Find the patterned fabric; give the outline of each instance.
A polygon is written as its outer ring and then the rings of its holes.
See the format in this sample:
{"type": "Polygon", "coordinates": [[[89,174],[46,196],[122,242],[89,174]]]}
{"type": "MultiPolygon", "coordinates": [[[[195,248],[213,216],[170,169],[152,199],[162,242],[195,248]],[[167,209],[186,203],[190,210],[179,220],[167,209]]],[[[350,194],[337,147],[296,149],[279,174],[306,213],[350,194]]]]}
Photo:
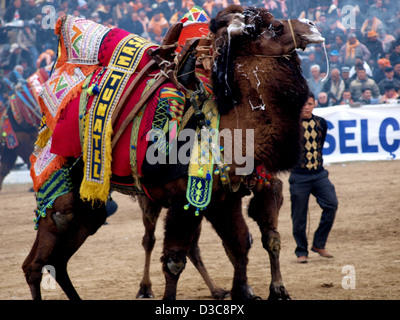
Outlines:
{"type": "Polygon", "coordinates": [[[83,158],[85,166],[84,179],[81,185],[80,193],[82,199],[91,201],[98,200],[105,202],[108,196],[110,187],[112,153],[111,144],[111,138],[113,131],[111,124],[111,117],[126,85],[130,77],[135,71],[147,49],[155,45],[136,35],[130,34],[123,39],[115,48],[106,72],[99,82],[100,92],[94,99],[87,122],[85,125],[85,138],[83,150],[83,158]]]}
{"type": "Polygon", "coordinates": [[[184,27],[190,24],[195,23],[207,23],[211,20],[210,19],[204,10],[204,9],[198,6],[195,6],[187,12],[180,20],[183,24],[184,27]]]}
{"type": "Polygon", "coordinates": [[[84,64],[89,65],[98,64],[98,54],[100,45],[103,38],[110,30],[109,28],[89,20],[78,18],[68,15],[65,19],[64,23],[62,24],[61,31],[67,51],[68,63],[75,64],[84,64]]]}
{"type": "Polygon", "coordinates": [[[73,74],[69,75],[67,71],[61,72],[60,74],[59,69],[55,69],[52,75],[49,80],[44,83],[42,91],[39,94],[45,106],[45,110],[46,120],[49,127],[53,130],[57,122],[59,115],[61,111],[60,105],[65,104],[66,97],[78,87],[81,87],[83,82],[86,78],[85,74],[81,70],[80,68],[76,67],[73,74]]]}
{"type": "Polygon", "coordinates": [[[71,191],[73,187],[69,174],[70,168],[64,167],[59,170],[55,171],[48,180],[46,180],[36,194],[36,200],[37,204],[36,217],[34,220],[35,224],[35,229],[37,229],[40,218],[46,217],[46,209],[51,208],[54,202],[58,197],[67,193],[71,191]]]}
{"type": "MultiPolygon", "coordinates": [[[[42,147],[37,144],[35,144],[34,150],[32,154],[30,159],[31,163],[30,173],[33,181],[33,189],[37,192],[44,182],[50,177],[52,173],[61,168],[67,161],[67,159],[61,156],[54,154],[50,152],[52,141],[52,137],[50,136],[47,141],[45,145],[42,147]]],[[[43,131],[46,132],[46,130],[43,131]]]]}
{"type": "Polygon", "coordinates": [[[179,45],[176,50],[176,52],[180,52],[181,48],[185,45],[186,40],[191,38],[198,37],[207,36],[209,32],[208,26],[210,19],[204,10],[200,6],[195,6],[181,18],[180,22],[184,23],[183,24],[183,28],[179,37],[178,41],[179,45]]]}
{"type": "Polygon", "coordinates": [[[298,173],[302,173],[315,172],[319,171],[323,169],[323,165],[322,150],[326,135],[327,129],[327,125],[326,120],[320,117],[314,115],[309,119],[303,119],[302,126],[303,124],[303,151],[301,155],[297,166],[293,170],[293,172],[298,173]]]}
{"type": "Polygon", "coordinates": [[[7,113],[7,109],[4,109],[1,115],[0,120],[0,131],[1,135],[0,140],[0,144],[4,138],[4,140],[8,149],[12,149],[16,148],[19,144],[17,137],[12,127],[10,119],[8,117],[7,113]]]}
{"type": "Polygon", "coordinates": [[[202,135],[200,141],[195,141],[191,155],[188,174],[189,176],[186,197],[189,203],[184,209],[188,209],[190,204],[197,208],[196,215],[198,215],[200,210],[205,208],[210,203],[213,181],[213,171],[214,161],[219,163],[218,153],[218,136],[217,131],[219,127],[219,115],[215,100],[207,100],[202,109],[205,115],[205,120],[207,124],[208,130],[201,131],[197,129],[198,134],[202,135]]]}
{"type": "Polygon", "coordinates": [[[304,131],[304,137],[306,142],[305,145],[306,153],[305,157],[308,161],[304,164],[309,170],[318,168],[319,161],[318,163],[318,158],[317,143],[316,138],[318,134],[315,130],[316,123],[313,119],[310,121],[303,121],[302,124],[305,130],[304,131]]]}

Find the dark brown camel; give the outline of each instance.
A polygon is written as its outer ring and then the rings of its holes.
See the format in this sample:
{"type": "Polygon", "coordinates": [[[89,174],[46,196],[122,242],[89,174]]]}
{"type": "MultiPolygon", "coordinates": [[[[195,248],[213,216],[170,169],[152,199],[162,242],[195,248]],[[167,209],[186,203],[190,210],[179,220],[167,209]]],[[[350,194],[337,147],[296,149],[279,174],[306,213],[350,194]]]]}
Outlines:
{"type": "MultiPolygon", "coordinates": [[[[319,43],[324,40],[311,22],[298,20],[278,21],[267,11],[260,9],[244,9],[239,6],[232,6],[219,14],[210,24],[210,29],[214,34],[213,50],[215,57],[212,80],[216,99],[221,114],[219,130],[254,129],[254,163],[256,167],[262,165],[273,174],[290,168],[296,163],[300,133],[300,111],[306,99],[308,88],[301,72],[299,60],[294,48],[304,48],[310,43],[319,43]]],[[[214,180],[212,200],[206,209],[198,216],[185,209],[187,176],[155,187],[147,188],[157,207],[162,205],[168,208],[165,224],[165,234],[162,262],[166,283],[163,299],[175,299],[178,279],[186,264],[186,258],[196,246],[202,215],[209,220],[222,240],[226,251],[234,267],[234,273],[231,295],[233,299],[250,299],[246,271],[251,239],[242,214],[242,197],[248,194],[253,180],[252,174],[241,183],[243,176],[233,174],[239,165],[232,163],[230,173],[231,185],[239,188],[237,192],[230,192],[223,189],[218,178],[214,180]]],[[[79,188],[82,178],[83,163],[79,163],[70,171],[74,188],[72,192],[58,198],[45,219],[41,219],[36,240],[30,253],[22,266],[34,300],[40,298],[41,268],[48,263],[56,268],[56,280],[70,299],[79,298],[68,277],[66,268],[68,260],[89,235],[94,234],[104,221],[106,216],[104,204],[91,205],[80,200],[79,188]]],[[[272,279],[269,298],[290,298],[282,282],[279,266],[280,239],[277,230],[277,216],[282,200],[282,183],[273,176],[270,189],[260,186],[253,187],[254,196],[250,203],[249,214],[258,224],[262,233],[263,244],[270,256],[272,279]]],[[[233,148],[245,154],[246,144],[235,140],[233,148]]]]}
{"type": "MultiPolygon", "coordinates": [[[[9,119],[19,145],[14,148],[8,148],[4,138],[0,136],[0,191],[4,180],[15,164],[17,158],[19,155],[29,168],[31,164],[29,160],[33,150],[37,135],[38,127],[40,123],[40,109],[37,102],[35,92],[37,87],[47,80],[48,76],[46,70],[43,68],[38,70],[28,78],[27,83],[22,86],[18,86],[14,87],[12,83],[8,82],[8,88],[16,93],[15,97],[9,96],[8,98],[6,115],[0,111],[0,117],[5,117],[9,119]],[[28,97],[23,88],[29,90],[30,96],[28,97]],[[21,99],[26,98],[26,103],[21,99]]],[[[2,132],[1,124],[4,122],[0,118],[0,132],[2,132]]]]}
{"type": "Polygon", "coordinates": [[[12,125],[16,137],[18,141],[18,146],[12,149],[8,148],[5,142],[0,138],[0,191],[5,178],[10,172],[14,166],[18,157],[19,155],[28,166],[30,169],[30,163],[29,158],[32,153],[36,139],[37,133],[37,127],[27,123],[19,124],[14,120],[10,108],[7,113],[12,125]]]}

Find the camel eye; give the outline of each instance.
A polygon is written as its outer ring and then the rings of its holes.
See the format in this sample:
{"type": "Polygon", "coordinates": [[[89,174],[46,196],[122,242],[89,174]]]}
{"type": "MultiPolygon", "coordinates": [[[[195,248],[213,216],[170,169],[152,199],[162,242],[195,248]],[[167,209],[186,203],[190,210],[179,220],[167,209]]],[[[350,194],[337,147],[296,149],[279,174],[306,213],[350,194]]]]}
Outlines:
{"type": "Polygon", "coordinates": [[[277,34],[280,34],[283,30],[283,24],[279,23],[281,24],[276,24],[271,27],[272,31],[273,31],[277,34]]]}

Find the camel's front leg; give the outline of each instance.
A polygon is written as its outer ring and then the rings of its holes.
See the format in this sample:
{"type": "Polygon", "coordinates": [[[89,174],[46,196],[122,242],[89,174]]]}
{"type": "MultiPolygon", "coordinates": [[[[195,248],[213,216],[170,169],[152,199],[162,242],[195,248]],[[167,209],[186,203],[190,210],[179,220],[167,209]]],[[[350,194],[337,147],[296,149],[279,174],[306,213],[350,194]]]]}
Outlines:
{"type": "Polygon", "coordinates": [[[280,267],[279,259],[281,243],[280,236],[277,230],[279,211],[283,202],[282,187],[282,181],[275,177],[271,178],[269,187],[263,186],[256,186],[254,190],[254,197],[251,199],[249,207],[249,216],[253,218],[257,223],[262,234],[262,240],[263,246],[267,251],[269,255],[271,270],[271,279],[269,299],[282,299],[286,300],[291,298],[290,297],[283,282],[280,267]]]}

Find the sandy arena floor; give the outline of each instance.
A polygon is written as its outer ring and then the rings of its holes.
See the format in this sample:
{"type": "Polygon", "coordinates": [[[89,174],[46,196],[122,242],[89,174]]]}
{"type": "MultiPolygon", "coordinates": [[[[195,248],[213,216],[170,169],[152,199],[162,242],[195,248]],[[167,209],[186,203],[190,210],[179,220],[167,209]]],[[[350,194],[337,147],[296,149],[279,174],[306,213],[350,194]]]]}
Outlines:
{"type": "MultiPolygon", "coordinates": [[[[285,200],[280,214],[279,231],[282,238],[281,267],[284,280],[292,299],[319,299],[323,300],[344,299],[365,300],[400,299],[400,161],[341,163],[328,166],[331,180],[335,185],[339,201],[339,210],[326,247],[334,255],[333,259],[322,258],[311,251],[308,264],[297,264],[294,253],[295,243],[291,233],[290,204],[287,174],[282,174],[285,200]],[[351,283],[342,279],[348,272],[342,273],[344,266],[351,266],[355,274],[355,289],[344,289],[341,283],[351,283]]],[[[119,209],[95,235],[89,238],[79,251],[70,259],[69,272],[73,283],[82,299],[134,299],[139,286],[144,263],[144,252],[141,245],[141,240],[144,230],[138,205],[126,196],[114,193],[113,198],[119,203],[119,209]]],[[[14,185],[5,185],[0,193],[0,217],[1,221],[0,242],[0,299],[4,300],[31,299],[30,293],[20,266],[28,253],[36,235],[32,222],[35,203],[33,193],[28,192],[29,184],[14,185]]],[[[208,222],[204,220],[200,245],[205,264],[216,283],[229,290],[232,282],[233,269],[222,247],[220,240],[208,222]]],[[[262,247],[258,228],[254,221],[246,217],[255,242],[249,254],[248,278],[255,293],[266,300],[270,280],[269,261],[267,253],[262,247]]],[[[178,299],[211,299],[209,291],[192,264],[189,261],[178,285],[178,299]]],[[[151,276],[156,300],[162,297],[164,281],[160,262],[164,211],[156,230],[157,241],[152,258],[151,276]]],[[[310,203],[310,240],[319,222],[320,210],[313,197],[310,203]]],[[[43,299],[67,299],[58,285],[55,289],[43,290],[43,299]]],[[[249,201],[246,197],[244,205],[249,201]]]]}

